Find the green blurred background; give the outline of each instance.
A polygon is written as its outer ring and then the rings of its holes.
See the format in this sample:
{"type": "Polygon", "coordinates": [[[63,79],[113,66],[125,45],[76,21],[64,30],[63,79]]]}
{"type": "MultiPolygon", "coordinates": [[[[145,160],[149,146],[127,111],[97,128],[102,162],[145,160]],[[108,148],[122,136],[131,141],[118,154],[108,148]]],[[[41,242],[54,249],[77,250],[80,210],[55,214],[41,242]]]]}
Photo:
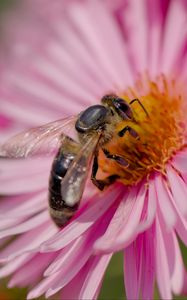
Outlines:
{"type": "MultiPolygon", "coordinates": [[[[107,271],[105,277],[100,294],[99,299],[102,300],[118,300],[125,299],[125,293],[123,279],[123,258],[122,253],[118,253],[113,256],[107,271]]],[[[19,300],[26,299],[27,289],[6,289],[7,280],[1,280],[0,287],[0,300],[19,300]]],[[[18,5],[21,0],[0,0],[0,18],[5,14],[11,9],[18,5]]],[[[181,244],[181,247],[186,267],[187,267],[187,250],[185,246],[181,244]]],[[[160,299],[156,289],[155,288],[155,299],[160,299]]],[[[187,299],[187,297],[176,297],[173,299],[187,299]]],[[[44,299],[42,296],[40,300],[44,299]]],[[[49,299],[55,299],[54,297],[49,299]]]]}

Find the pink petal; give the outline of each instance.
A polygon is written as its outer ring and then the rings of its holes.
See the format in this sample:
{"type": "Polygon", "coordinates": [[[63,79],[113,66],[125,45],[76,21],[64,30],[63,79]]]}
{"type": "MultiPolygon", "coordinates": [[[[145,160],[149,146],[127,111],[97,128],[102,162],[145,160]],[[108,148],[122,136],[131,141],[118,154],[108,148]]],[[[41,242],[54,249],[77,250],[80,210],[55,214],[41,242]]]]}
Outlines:
{"type": "Polygon", "coordinates": [[[81,236],[64,248],[56,258],[45,271],[44,276],[49,276],[55,273],[56,272],[61,270],[65,268],[66,271],[66,268],[68,273],[69,264],[73,263],[71,262],[72,258],[76,261],[77,259],[80,260],[80,256],[81,256],[84,251],[83,248],[87,248],[87,249],[85,250],[90,252],[91,248],[88,249],[88,242],[88,235],[84,234],[85,235],[81,236]]]}
{"type": "Polygon", "coordinates": [[[112,220],[107,229],[105,234],[101,238],[97,240],[94,247],[99,252],[111,252],[119,250],[124,247],[128,245],[137,234],[138,228],[143,207],[146,194],[146,190],[144,184],[142,184],[139,191],[137,187],[132,188],[128,196],[126,194],[125,196],[112,220]]]}
{"type": "Polygon", "coordinates": [[[143,299],[152,299],[153,295],[154,286],[155,268],[155,257],[154,250],[155,248],[153,236],[154,236],[154,226],[153,226],[144,233],[140,234],[136,240],[129,246],[125,249],[124,266],[124,276],[125,284],[127,299],[139,299],[139,295],[141,294],[143,299]]]}
{"type": "Polygon", "coordinates": [[[33,299],[34,299],[41,296],[47,289],[49,289],[53,281],[58,277],[59,273],[59,272],[51,276],[47,278],[46,278],[35,287],[28,293],[27,298],[28,300],[33,299]]]}
{"type": "Polygon", "coordinates": [[[170,276],[170,286],[174,293],[180,293],[183,285],[184,275],[183,268],[184,270],[183,263],[181,253],[177,239],[174,231],[168,231],[165,225],[164,219],[160,216],[159,221],[160,221],[160,225],[162,229],[162,233],[165,247],[167,255],[168,264],[170,276]]]}
{"type": "MultiPolygon", "coordinates": [[[[120,72],[113,61],[113,54],[111,60],[111,52],[108,48],[106,42],[107,36],[105,33],[105,28],[106,24],[98,29],[95,25],[95,15],[92,14],[92,9],[94,9],[94,5],[86,7],[82,6],[79,4],[73,6],[69,12],[71,20],[80,32],[86,42],[87,46],[96,58],[98,64],[104,69],[105,75],[109,77],[109,79],[112,83],[111,88],[116,86],[118,89],[120,86],[124,87],[124,81],[122,81],[123,77],[124,76],[120,76],[120,72]]],[[[98,24],[99,23],[103,22],[102,17],[100,10],[97,5],[98,24]]],[[[104,17],[108,22],[109,17],[105,12],[104,17]]],[[[116,34],[115,39],[118,38],[116,34]]],[[[125,62],[123,58],[122,63],[125,62]]],[[[112,33],[112,37],[114,36],[112,33]]],[[[101,8],[102,10],[102,5],[101,8]]]]}
{"type": "Polygon", "coordinates": [[[141,276],[142,280],[141,284],[142,294],[142,299],[152,299],[153,297],[154,288],[155,274],[155,241],[153,237],[155,234],[155,227],[154,225],[144,233],[144,243],[143,245],[144,247],[142,251],[142,261],[141,276]]]}
{"type": "Polygon", "coordinates": [[[89,273],[92,266],[92,262],[95,258],[95,256],[91,256],[87,262],[77,275],[63,288],[62,293],[62,299],[70,300],[75,299],[77,299],[81,289],[84,283],[86,276],[87,278],[87,273],[89,273]]]}
{"type": "Polygon", "coordinates": [[[96,58],[93,59],[93,53],[87,50],[86,43],[83,43],[76,31],[74,31],[70,25],[59,21],[58,23],[54,25],[54,29],[56,33],[59,37],[64,45],[66,45],[66,51],[71,54],[72,58],[72,62],[76,62],[79,61],[81,65],[85,70],[89,74],[94,77],[94,80],[100,82],[100,84],[104,87],[102,88],[106,90],[111,89],[110,78],[105,77],[105,73],[102,69],[102,65],[96,64],[96,58]]]}
{"type": "Polygon", "coordinates": [[[168,166],[167,169],[167,174],[170,185],[171,191],[172,191],[173,199],[175,200],[176,204],[181,212],[184,214],[187,214],[187,186],[179,175],[174,171],[172,167],[168,166]]]}
{"type": "Polygon", "coordinates": [[[168,188],[166,186],[167,192],[170,198],[176,213],[177,217],[177,221],[175,227],[176,230],[179,236],[183,242],[187,245],[187,234],[186,236],[187,228],[187,222],[183,215],[179,209],[179,208],[174,200],[172,195],[168,188]]]}
{"type": "Polygon", "coordinates": [[[81,290],[78,299],[94,299],[99,287],[104,275],[106,269],[109,263],[112,256],[112,254],[108,254],[110,255],[104,255],[100,257],[101,256],[95,256],[95,257],[92,264],[90,272],[88,273],[81,290]]]}
{"type": "Polygon", "coordinates": [[[0,278],[2,278],[6,276],[8,276],[14,272],[27,262],[31,260],[30,259],[36,255],[34,254],[30,254],[30,253],[28,254],[24,254],[15,259],[12,260],[4,266],[0,268],[0,278]]]}
{"type": "Polygon", "coordinates": [[[105,231],[110,219],[113,212],[109,211],[93,226],[91,230],[87,231],[84,235],[79,237],[76,241],[64,248],[62,252],[47,270],[47,275],[56,274],[59,270],[59,275],[51,285],[51,289],[47,291],[47,297],[55,293],[61,289],[73,279],[89,258],[93,251],[93,244],[96,239],[105,231]]]}
{"type": "Polygon", "coordinates": [[[108,60],[112,65],[113,72],[115,72],[118,80],[118,84],[123,90],[125,86],[133,84],[133,76],[131,66],[129,61],[128,56],[126,45],[119,29],[120,28],[110,12],[107,5],[103,5],[100,1],[96,1],[91,4],[91,15],[94,21],[94,26],[98,33],[98,39],[100,39],[100,45],[102,42],[105,55],[108,55],[108,60]],[[115,47],[111,47],[111,44],[115,45],[115,47]]]}
{"type": "Polygon", "coordinates": [[[157,198],[154,184],[154,180],[150,180],[149,182],[148,197],[148,201],[147,212],[146,219],[140,222],[137,230],[138,232],[142,232],[146,230],[145,229],[149,228],[152,224],[154,220],[156,212],[157,198]]]}
{"type": "Polygon", "coordinates": [[[174,158],[171,163],[174,167],[182,173],[187,173],[187,151],[182,151],[178,153],[174,158]]]}
{"type": "Polygon", "coordinates": [[[172,289],[175,294],[179,294],[181,293],[184,281],[184,270],[183,261],[180,249],[179,244],[176,237],[175,233],[173,233],[174,251],[174,266],[173,273],[171,279],[171,285],[172,289]]]}
{"type": "Polygon", "coordinates": [[[56,255],[53,253],[51,254],[40,254],[36,255],[33,259],[31,259],[24,265],[17,270],[11,279],[8,285],[9,289],[15,286],[24,287],[24,286],[33,284],[39,280],[43,272],[56,255]]]}
{"type": "Polygon", "coordinates": [[[160,55],[161,33],[162,35],[162,18],[161,9],[159,1],[154,1],[150,0],[149,2],[148,0],[148,12],[149,26],[148,30],[149,30],[148,38],[149,46],[148,56],[149,74],[153,75],[153,76],[157,75],[158,71],[158,66],[160,55]]]}
{"type": "MultiPolygon", "coordinates": [[[[39,60],[41,61],[37,63],[37,70],[44,73],[48,80],[52,81],[57,87],[58,88],[60,88],[64,90],[64,92],[69,92],[70,90],[71,94],[69,95],[73,95],[75,98],[78,94],[80,98],[84,99],[84,102],[86,102],[88,106],[92,98],[93,100],[93,93],[84,89],[82,85],[81,87],[76,81],[72,81],[69,77],[69,80],[62,71],[55,64],[44,58],[44,59],[39,60]]],[[[72,114],[71,110],[69,108],[69,114],[72,114]]],[[[79,107],[81,108],[81,104],[79,107]]]]}
{"type": "Polygon", "coordinates": [[[129,49],[129,52],[132,56],[133,61],[135,65],[135,69],[139,72],[144,71],[147,69],[148,59],[148,28],[145,2],[133,0],[127,2],[127,7],[124,14],[124,22],[127,28],[128,37],[128,41],[127,45],[129,49]],[[138,46],[138,56],[137,53],[137,44],[138,46]]]}
{"type": "Polygon", "coordinates": [[[169,7],[166,18],[164,31],[163,34],[162,57],[159,65],[161,69],[161,71],[166,72],[167,72],[171,71],[173,67],[177,67],[174,64],[183,50],[184,45],[185,46],[187,31],[187,27],[186,12],[183,8],[183,6],[180,1],[171,1],[169,7]],[[171,48],[171,42],[173,46],[171,48]],[[178,22],[175,21],[178,20],[178,22]]]}
{"type": "Polygon", "coordinates": [[[13,241],[7,246],[3,249],[1,250],[0,255],[0,262],[4,262],[12,259],[19,255],[23,255],[26,252],[30,252],[35,251],[39,247],[41,243],[49,238],[54,235],[57,231],[57,229],[55,225],[51,222],[45,222],[45,223],[32,230],[29,231],[23,234],[19,237],[13,241]],[[36,231],[37,229],[37,234],[36,235],[36,231]]]}
{"type": "Polygon", "coordinates": [[[4,231],[10,228],[20,224],[20,222],[22,222],[26,219],[24,217],[20,218],[15,218],[17,219],[7,218],[3,220],[3,218],[0,223],[0,231],[4,231]]]}
{"type": "MultiPolygon", "coordinates": [[[[91,256],[88,261],[81,270],[73,279],[73,280],[64,287],[62,291],[62,299],[72,300],[73,299],[83,299],[83,297],[81,295],[84,289],[83,290],[83,286],[85,285],[85,283],[89,285],[90,278],[91,276],[91,283],[92,281],[92,274],[94,271],[95,267],[97,267],[98,261],[102,260],[102,257],[98,256],[91,256]]],[[[99,283],[99,287],[97,283],[97,285],[95,295],[93,295],[92,299],[97,299],[98,294],[100,289],[100,285],[99,283]]],[[[97,282],[99,278],[100,280],[100,276],[96,276],[96,280],[97,282]]],[[[94,284],[93,286],[93,290],[95,288],[94,284]]],[[[93,283],[95,279],[94,277],[93,281],[93,283]]]]}
{"type": "Polygon", "coordinates": [[[37,227],[42,224],[49,219],[49,215],[48,211],[43,211],[45,212],[40,213],[37,215],[28,220],[24,221],[17,225],[9,229],[3,230],[0,233],[0,238],[8,236],[15,234],[17,234],[25,232],[37,227]]]}
{"type": "Polygon", "coordinates": [[[167,252],[164,243],[164,239],[161,226],[160,225],[159,219],[157,217],[156,222],[156,275],[158,286],[162,299],[172,299],[171,291],[170,286],[170,279],[169,268],[167,258],[167,252]]]}
{"type": "Polygon", "coordinates": [[[5,218],[10,218],[27,217],[34,214],[39,212],[45,208],[46,210],[47,206],[47,200],[46,202],[47,197],[47,193],[46,192],[42,192],[37,194],[30,197],[29,196],[29,195],[18,196],[16,201],[15,197],[9,197],[9,199],[5,198],[0,205],[0,216],[2,219],[5,218]]]}
{"type": "Polygon", "coordinates": [[[77,254],[77,256],[72,257],[71,261],[70,259],[67,266],[66,264],[66,268],[61,270],[58,272],[53,274],[52,276],[58,274],[53,282],[52,281],[48,290],[47,289],[46,297],[50,297],[50,296],[55,294],[56,293],[72,280],[81,269],[89,258],[91,254],[91,249],[90,247],[86,248],[84,252],[83,251],[79,251],[77,254]]]}
{"type": "Polygon", "coordinates": [[[33,108],[28,110],[28,106],[24,105],[18,106],[16,103],[12,102],[8,102],[8,100],[6,97],[6,103],[5,101],[1,101],[1,112],[8,115],[10,118],[17,119],[21,122],[25,124],[25,126],[37,126],[38,124],[47,123],[49,122],[49,120],[57,119],[57,118],[54,113],[54,116],[51,114],[50,114],[43,109],[42,114],[38,114],[38,108],[35,107],[33,110],[33,108]],[[26,113],[26,109],[27,107],[27,111],[26,113]],[[43,114],[43,118],[42,116],[43,114]]]}
{"type": "MultiPolygon", "coordinates": [[[[20,171],[18,171],[16,176],[12,174],[7,175],[6,178],[2,178],[1,181],[0,193],[4,195],[21,194],[25,193],[34,192],[37,190],[41,190],[42,188],[46,188],[46,186],[48,182],[49,172],[46,173],[42,171],[41,173],[35,171],[35,175],[31,170],[31,174],[24,174],[26,171],[21,174],[21,170],[17,169],[20,171]],[[10,181],[11,183],[11,191],[10,188],[10,181]]],[[[32,169],[34,165],[33,164],[32,169]]]]}
{"type": "Polygon", "coordinates": [[[121,193],[121,191],[118,185],[112,187],[112,189],[108,189],[106,192],[98,194],[89,200],[88,204],[80,210],[80,214],[70,223],[52,238],[43,244],[42,243],[41,251],[51,251],[59,249],[64,247],[76,238],[82,234],[98,220],[109,208],[116,200],[121,193]]]}
{"type": "Polygon", "coordinates": [[[164,219],[169,229],[172,229],[174,225],[176,222],[176,215],[171,203],[171,199],[170,199],[166,189],[165,186],[165,184],[161,175],[156,175],[155,178],[155,188],[156,190],[159,207],[163,216],[164,219]]]}
{"type": "Polygon", "coordinates": [[[138,279],[138,274],[136,256],[136,252],[137,254],[136,248],[134,243],[133,243],[125,249],[124,266],[124,275],[125,287],[127,298],[128,299],[138,299],[139,292],[138,279]]]}

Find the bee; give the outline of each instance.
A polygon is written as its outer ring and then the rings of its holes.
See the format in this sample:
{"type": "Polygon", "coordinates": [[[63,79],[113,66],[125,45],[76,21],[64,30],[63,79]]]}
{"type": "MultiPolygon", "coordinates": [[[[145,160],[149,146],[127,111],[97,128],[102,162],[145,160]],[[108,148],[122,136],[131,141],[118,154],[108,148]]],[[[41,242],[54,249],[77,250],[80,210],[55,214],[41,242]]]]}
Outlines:
{"type": "MultiPolygon", "coordinates": [[[[107,143],[113,138],[116,125],[123,120],[135,121],[131,106],[135,101],[139,103],[147,115],[146,110],[138,99],[134,99],[128,102],[114,94],[106,95],[101,99],[101,104],[94,105],[89,107],[83,111],[77,116],[60,120],[38,127],[29,130],[19,134],[12,138],[0,148],[0,156],[5,157],[22,158],[40,154],[43,155],[53,152],[58,149],[52,164],[49,181],[49,200],[49,210],[51,217],[57,226],[62,227],[73,217],[79,206],[83,193],[86,181],[91,164],[92,163],[91,180],[96,187],[101,190],[115,182],[120,177],[115,173],[101,180],[97,179],[98,163],[98,158],[99,150],[102,150],[107,159],[115,161],[118,164],[126,168],[128,167],[128,163],[124,157],[116,154],[111,154],[106,148],[107,143]],[[77,141],[63,132],[64,128],[69,126],[73,126],[77,135],[77,141]]],[[[118,136],[122,138],[127,131],[133,138],[138,139],[140,135],[131,127],[126,125],[118,132],[118,136]]]]}

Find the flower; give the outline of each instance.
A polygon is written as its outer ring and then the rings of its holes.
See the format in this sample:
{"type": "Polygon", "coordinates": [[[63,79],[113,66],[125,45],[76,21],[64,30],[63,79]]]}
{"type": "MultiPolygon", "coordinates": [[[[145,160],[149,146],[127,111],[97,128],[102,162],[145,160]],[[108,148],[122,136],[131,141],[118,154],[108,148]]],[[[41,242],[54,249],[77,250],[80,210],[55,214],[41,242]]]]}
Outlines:
{"type": "MultiPolygon", "coordinates": [[[[121,179],[101,193],[88,180],[80,209],[73,218],[63,229],[59,230],[49,217],[47,199],[47,183],[51,165],[51,158],[22,160],[2,159],[0,176],[2,200],[0,204],[2,249],[0,255],[0,261],[4,264],[0,270],[0,277],[11,275],[9,286],[23,286],[36,284],[28,294],[28,299],[36,298],[45,293],[47,297],[62,290],[62,299],[94,299],[98,296],[105,271],[112,256],[118,250],[124,251],[124,277],[127,299],[152,299],[155,280],[162,299],[171,299],[173,294],[179,294],[185,291],[186,275],[178,242],[177,236],[187,245],[187,200],[186,98],[187,94],[186,85],[186,10],[185,1],[112,1],[72,1],[68,3],[58,0],[57,10],[49,2],[46,14],[38,13],[34,20],[32,15],[28,22],[39,29],[35,34],[30,26],[32,37],[31,42],[23,32],[15,42],[10,52],[12,60],[2,72],[0,92],[2,114],[16,124],[16,129],[34,126],[67,116],[77,114],[85,108],[98,102],[101,97],[110,92],[115,92],[130,103],[131,99],[138,98],[141,103],[133,102],[132,107],[136,122],[126,122],[138,134],[135,139],[131,130],[122,140],[118,137],[109,143],[109,150],[122,155],[128,162],[128,168],[123,168],[108,160],[100,153],[99,165],[101,170],[110,174],[117,172],[121,179]],[[10,239],[14,235],[19,235],[15,240],[10,239]]],[[[123,130],[121,122],[116,130],[123,130]]]]}

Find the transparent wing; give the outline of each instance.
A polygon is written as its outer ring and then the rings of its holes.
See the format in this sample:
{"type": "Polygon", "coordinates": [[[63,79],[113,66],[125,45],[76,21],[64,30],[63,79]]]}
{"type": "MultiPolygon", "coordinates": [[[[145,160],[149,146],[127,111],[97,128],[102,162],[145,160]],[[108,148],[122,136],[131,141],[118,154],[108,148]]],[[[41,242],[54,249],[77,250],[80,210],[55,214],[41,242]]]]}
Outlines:
{"type": "Polygon", "coordinates": [[[50,155],[55,152],[60,142],[62,142],[66,132],[70,131],[74,126],[77,117],[74,116],[55,121],[23,132],[11,138],[4,144],[0,146],[0,157],[19,158],[27,157],[36,155],[50,155]]]}
{"type": "Polygon", "coordinates": [[[96,133],[95,135],[88,139],[88,140],[80,150],[75,159],[61,183],[61,195],[63,200],[65,201],[66,205],[73,206],[79,202],[82,196],[84,189],[87,177],[90,167],[92,158],[100,137],[100,136],[101,135],[96,133]]]}

